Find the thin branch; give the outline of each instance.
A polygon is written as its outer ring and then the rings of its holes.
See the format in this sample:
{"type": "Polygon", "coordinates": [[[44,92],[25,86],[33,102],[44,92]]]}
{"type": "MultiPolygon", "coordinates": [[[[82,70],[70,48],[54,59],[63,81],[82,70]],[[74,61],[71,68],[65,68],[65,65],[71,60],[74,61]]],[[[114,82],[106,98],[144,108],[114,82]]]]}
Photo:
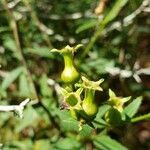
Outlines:
{"type": "Polygon", "coordinates": [[[18,32],[18,28],[17,23],[13,14],[12,10],[9,9],[8,5],[7,0],[3,0],[3,3],[4,7],[8,14],[10,21],[9,19],[10,26],[13,32],[14,37],[16,44],[19,56],[20,56],[20,60],[24,67],[26,71],[27,77],[27,78],[32,89],[33,94],[36,100],[37,98],[38,100],[38,97],[35,87],[30,71],[29,72],[28,67],[25,59],[24,58],[21,47],[20,40],[18,32]]]}
{"type": "Polygon", "coordinates": [[[128,78],[133,76],[134,79],[139,83],[141,83],[141,80],[139,76],[143,74],[146,75],[150,75],[150,68],[149,67],[147,68],[142,68],[135,71],[127,70],[121,70],[120,68],[114,67],[113,68],[109,68],[108,67],[107,72],[113,76],[117,76],[118,75],[122,78],[128,78]]]}
{"type": "Polygon", "coordinates": [[[12,9],[18,5],[21,0],[15,0],[13,1],[8,3],[8,8],[11,9],[12,9]]]}
{"type": "Polygon", "coordinates": [[[46,19],[55,20],[75,20],[83,18],[91,19],[92,17],[92,19],[95,18],[96,19],[102,17],[103,15],[98,16],[92,13],[91,10],[87,10],[85,13],[77,12],[70,14],[66,14],[62,16],[57,14],[50,14],[49,16],[45,16],[45,14],[41,14],[42,17],[46,19]]]}
{"type": "MultiPolygon", "coordinates": [[[[9,9],[13,9],[18,5],[21,0],[15,0],[13,1],[8,3],[8,7],[9,9]]],[[[0,11],[4,11],[6,9],[4,8],[0,8],[0,11]]]]}
{"type": "Polygon", "coordinates": [[[58,96],[58,98],[61,94],[60,88],[61,89],[59,84],[54,81],[54,80],[49,78],[47,81],[48,85],[53,86],[58,96]]]}
{"type": "Polygon", "coordinates": [[[30,99],[27,99],[25,100],[18,105],[12,105],[8,106],[10,105],[6,106],[8,105],[2,105],[4,106],[0,105],[0,111],[5,112],[10,112],[10,111],[14,112],[21,118],[23,118],[23,111],[25,106],[29,103],[30,99]]]}

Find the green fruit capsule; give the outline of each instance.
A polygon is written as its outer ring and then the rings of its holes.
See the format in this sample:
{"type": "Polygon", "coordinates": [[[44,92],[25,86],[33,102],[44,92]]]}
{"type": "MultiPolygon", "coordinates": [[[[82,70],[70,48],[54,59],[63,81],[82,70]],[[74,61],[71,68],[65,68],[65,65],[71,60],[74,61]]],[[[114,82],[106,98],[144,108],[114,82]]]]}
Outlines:
{"type": "Polygon", "coordinates": [[[64,61],[64,69],[61,75],[61,78],[63,82],[68,83],[74,83],[79,80],[80,76],[80,75],[76,69],[74,65],[72,53],[70,52],[65,52],[67,53],[63,53],[64,61]]]}
{"type": "Polygon", "coordinates": [[[61,75],[61,77],[62,81],[69,84],[74,83],[80,79],[80,75],[78,71],[76,70],[73,60],[73,56],[74,54],[77,50],[78,49],[83,45],[81,44],[76,45],[78,46],[72,47],[71,47],[68,45],[62,49],[60,50],[56,49],[52,49],[51,52],[57,52],[63,56],[64,60],[64,69],[61,75]]]}
{"type": "Polygon", "coordinates": [[[87,89],[85,92],[85,97],[82,103],[82,107],[86,115],[90,117],[91,118],[95,117],[95,115],[96,115],[98,111],[98,107],[94,100],[94,95],[95,91],[93,90],[87,89]]]}

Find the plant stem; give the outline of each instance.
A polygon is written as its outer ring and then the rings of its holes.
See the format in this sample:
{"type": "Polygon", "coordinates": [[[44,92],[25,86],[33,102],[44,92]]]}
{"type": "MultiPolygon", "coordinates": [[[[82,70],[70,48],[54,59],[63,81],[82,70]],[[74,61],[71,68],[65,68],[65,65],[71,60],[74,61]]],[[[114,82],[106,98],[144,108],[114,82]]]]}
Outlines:
{"type": "Polygon", "coordinates": [[[138,122],[143,120],[150,119],[150,113],[140,116],[136,117],[132,119],[131,120],[132,123],[138,122]]]}
{"type": "Polygon", "coordinates": [[[49,48],[52,48],[53,47],[51,41],[49,39],[49,35],[52,35],[53,34],[53,30],[52,30],[46,26],[41,22],[37,16],[36,12],[34,11],[29,1],[30,0],[23,0],[23,2],[30,12],[31,16],[32,19],[35,24],[41,32],[43,35],[43,37],[49,48]]]}
{"type": "Polygon", "coordinates": [[[109,12],[99,24],[98,22],[98,28],[92,37],[84,52],[81,56],[81,60],[87,55],[90,49],[91,49],[98,38],[100,36],[101,36],[102,33],[107,24],[115,18],[116,18],[118,14],[122,8],[128,1],[129,0],[117,0],[112,8],[109,12]]]}
{"type": "Polygon", "coordinates": [[[81,60],[82,60],[93,46],[97,39],[101,34],[104,29],[105,25],[104,25],[100,23],[98,26],[99,26],[99,27],[92,37],[89,43],[85,49],[82,55],[81,56],[81,60]]]}
{"type": "Polygon", "coordinates": [[[13,10],[10,10],[7,4],[7,0],[4,0],[3,3],[4,6],[6,11],[7,11],[8,15],[10,20],[9,19],[10,26],[13,32],[13,34],[16,44],[17,49],[19,56],[19,58],[25,69],[27,78],[30,86],[31,88],[32,94],[34,99],[38,100],[38,97],[35,87],[30,71],[28,69],[26,61],[24,58],[21,47],[20,40],[19,36],[18,31],[17,23],[12,11],[13,10]]]}

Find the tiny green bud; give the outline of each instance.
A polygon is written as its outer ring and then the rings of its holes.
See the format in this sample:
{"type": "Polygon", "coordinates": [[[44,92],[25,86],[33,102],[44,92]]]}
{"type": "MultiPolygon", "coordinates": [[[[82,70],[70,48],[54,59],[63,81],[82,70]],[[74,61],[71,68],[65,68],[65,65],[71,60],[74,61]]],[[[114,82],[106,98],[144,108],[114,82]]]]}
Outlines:
{"type": "Polygon", "coordinates": [[[117,97],[115,93],[110,89],[109,90],[109,98],[108,103],[114,108],[121,112],[123,111],[123,107],[124,103],[125,103],[131,99],[130,95],[129,97],[121,98],[122,97],[117,97]]]}

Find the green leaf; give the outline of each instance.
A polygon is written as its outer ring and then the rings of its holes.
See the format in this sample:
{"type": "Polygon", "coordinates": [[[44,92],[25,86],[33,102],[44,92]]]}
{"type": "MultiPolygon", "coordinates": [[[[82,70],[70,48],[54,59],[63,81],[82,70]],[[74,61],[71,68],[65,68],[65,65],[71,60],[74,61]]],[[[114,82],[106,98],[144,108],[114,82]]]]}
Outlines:
{"type": "Polygon", "coordinates": [[[17,67],[19,68],[15,69],[8,73],[8,74],[4,79],[1,86],[2,86],[2,89],[6,90],[18,77],[21,73],[22,73],[23,69],[22,67],[17,67]]]}
{"type": "MultiPolygon", "coordinates": [[[[98,58],[96,59],[87,59],[86,63],[84,65],[84,62],[81,66],[81,67],[85,72],[89,72],[90,70],[91,68],[91,70],[95,69],[97,74],[105,74],[109,72],[107,70],[110,68],[114,67],[115,63],[114,60],[110,60],[103,58],[98,59],[98,58]]],[[[91,76],[93,76],[93,70],[91,73],[91,76]]]]}
{"type": "Polygon", "coordinates": [[[25,97],[29,97],[31,93],[30,90],[27,78],[25,74],[21,74],[19,80],[19,85],[20,95],[25,97]]]}
{"type": "Polygon", "coordinates": [[[76,32],[77,34],[88,29],[96,26],[97,22],[97,20],[89,20],[85,22],[76,29],[76,32]]]}
{"type": "Polygon", "coordinates": [[[79,134],[82,138],[90,137],[92,133],[93,129],[93,128],[86,124],[87,125],[84,125],[83,124],[82,129],[79,134]]]}
{"type": "Polygon", "coordinates": [[[54,55],[51,53],[50,52],[49,48],[45,47],[36,46],[32,48],[28,48],[24,49],[25,53],[27,53],[37,55],[41,57],[50,58],[54,58],[54,55]]]}
{"type": "MultiPolygon", "coordinates": [[[[11,114],[10,113],[0,112],[0,127],[1,127],[7,122],[10,117],[11,114]]],[[[8,102],[6,101],[0,101],[0,105],[8,105],[8,102]]]]}
{"type": "Polygon", "coordinates": [[[103,24],[106,24],[113,20],[118,14],[119,13],[123,6],[125,6],[125,4],[129,1],[127,0],[117,0],[114,5],[113,7],[105,18],[104,17],[103,24]]]}
{"type": "Polygon", "coordinates": [[[50,140],[42,139],[41,140],[37,140],[34,145],[34,149],[32,150],[51,150],[52,148],[52,144],[51,146],[50,140]]]}
{"type": "Polygon", "coordinates": [[[111,106],[109,105],[102,105],[104,106],[100,106],[97,114],[95,119],[98,120],[103,117],[105,113],[109,110],[111,106]]]}
{"type": "Polygon", "coordinates": [[[31,107],[27,107],[24,111],[24,118],[17,123],[19,124],[17,124],[15,129],[16,133],[18,133],[24,129],[25,128],[29,126],[36,126],[38,123],[37,118],[38,120],[39,116],[35,110],[30,106],[31,107]]]}
{"type": "Polygon", "coordinates": [[[7,49],[13,51],[11,52],[16,52],[17,50],[16,43],[15,45],[15,40],[11,39],[13,38],[7,37],[6,37],[4,41],[4,47],[7,48],[7,49]]]}
{"type": "Polygon", "coordinates": [[[94,144],[98,149],[105,150],[127,150],[127,148],[125,147],[117,141],[113,139],[112,139],[109,137],[105,135],[97,135],[94,139],[94,144]]]}
{"type": "Polygon", "coordinates": [[[108,125],[108,123],[104,120],[101,118],[97,119],[96,118],[93,122],[94,127],[96,128],[103,129],[101,128],[106,128],[108,125]]]}
{"type": "Polygon", "coordinates": [[[61,111],[62,110],[57,110],[57,115],[58,115],[60,119],[61,129],[64,131],[78,131],[79,129],[78,123],[77,120],[76,120],[73,118],[72,117],[70,114],[71,113],[65,110],[61,111]]]}
{"type": "Polygon", "coordinates": [[[33,149],[33,144],[31,140],[23,140],[21,141],[10,141],[5,143],[3,149],[4,150],[22,150],[33,149]]]}
{"type": "Polygon", "coordinates": [[[48,79],[48,76],[47,78],[46,74],[42,74],[42,75],[39,81],[40,85],[40,89],[41,93],[44,97],[48,97],[52,96],[52,92],[48,85],[48,81],[47,83],[48,79]]]}
{"type": "Polygon", "coordinates": [[[0,33],[8,31],[10,31],[10,28],[6,26],[2,26],[4,27],[0,27],[0,33]]]}
{"type": "Polygon", "coordinates": [[[65,139],[61,138],[54,146],[59,149],[62,150],[79,150],[81,145],[75,138],[63,138],[65,139]]]}
{"type": "Polygon", "coordinates": [[[124,113],[130,118],[132,118],[137,112],[140,106],[142,101],[142,97],[137,97],[136,99],[132,101],[129,105],[125,107],[123,113],[124,113]]]}

